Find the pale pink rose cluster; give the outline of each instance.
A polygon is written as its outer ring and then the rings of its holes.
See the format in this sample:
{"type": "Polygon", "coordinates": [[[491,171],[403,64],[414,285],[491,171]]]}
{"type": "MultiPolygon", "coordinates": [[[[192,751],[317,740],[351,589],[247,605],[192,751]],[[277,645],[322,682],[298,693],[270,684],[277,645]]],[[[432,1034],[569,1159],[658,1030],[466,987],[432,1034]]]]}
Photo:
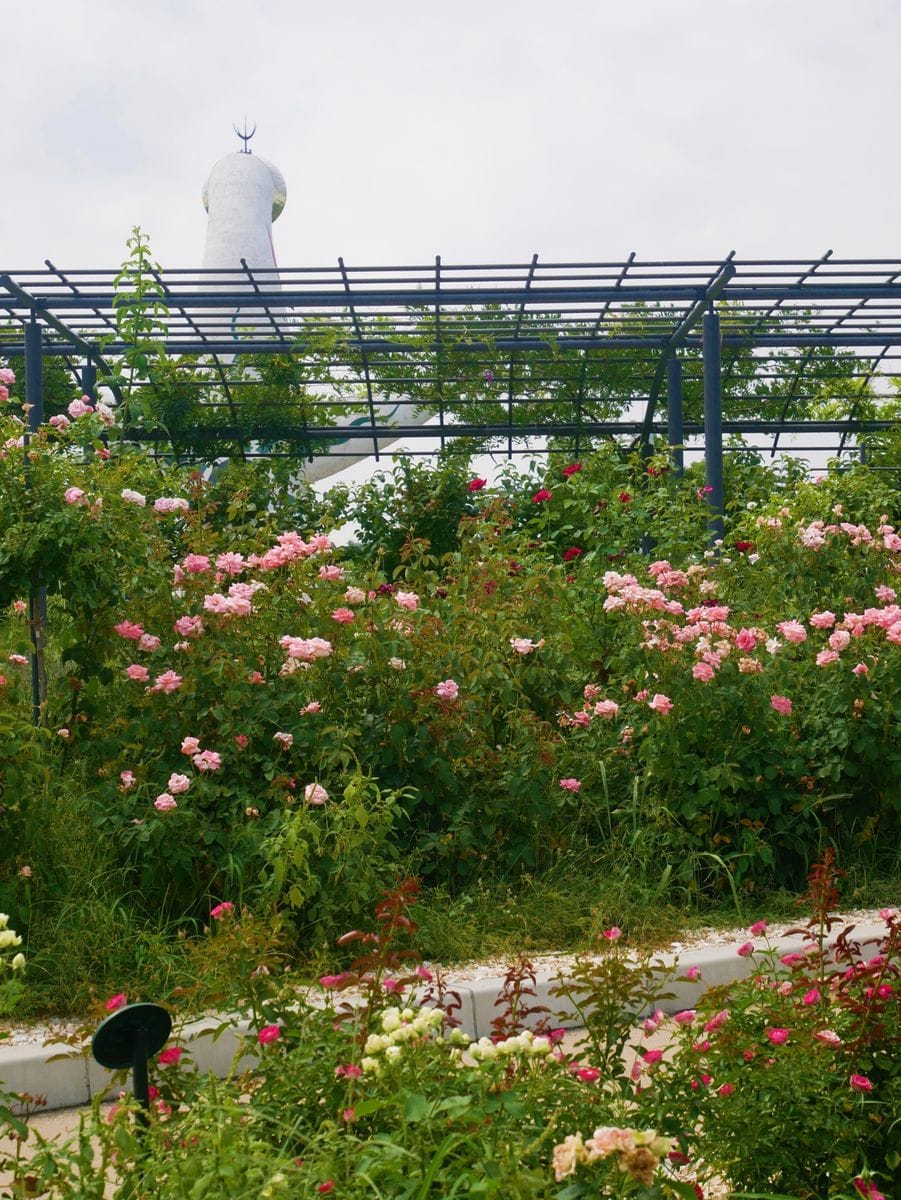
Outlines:
{"type": "Polygon", "coordinates": [[[327,640],[317,637],[305,639],[286,635],[279,639],[279,644],[286,653],[288,658],[310,663],[318,659],[330,656],[333,651],[332,644],[327,640]]]}
{"type": "Polygon", "coordinates": [[[90,397],[85,395],[78,399],[73,400],[67,407],[67,411],[70,417],[74,420],[94,412],[94,408],[90,401],[90,397]]]}
{"type": "Polygon", "coordinates": [[[162,514],[169,514],[177,512],[184,512],[189,511],[190,507],[189,502],[183,498],[161,497],[154,501],[153,507],[156,512],[162,514]]]}
{"type": "Polygon", "coordinates": [[[632,1128],[600,1127],[584,1142],[581,1134],[568,1135],[561,1144],[554,1147],[552,1163],[556,1181],[560,1182],[574,1175],[580,1165],[588,1164],[615,1154],[619,1159],[618,1165],[621,1171],[648,1188],[652,1187],[654,1174],[660,1163],[673,1149],[673,1140],[658,1134],[652,1129],[638,1131],[632,1128]]]}
{"type": "Polygon", "coordinates": [[[67,504],[72,505],[86,506],[90,503],[86,494],[81,488],[74,486],[70,486],[64,492],[64,500],[67,504]]]}
{"type": "Polygon", "coordinates": [[[120,493],[121,498],[128,503],[134,504],[140,507],[146,507],[146,495],[130,489],[123,489],[120,493]]]}
{"type": "Polygon", "coordinates": [[[177,633],[182,637],[189,638],[198,638],[203,635],[204,629],[202,617],[198,615],[191,615],[187,614],[180,617],[174,622],[173,629],[177,633]]]}
{"type": "Polygon", "coordinates": [[[275,544],[261,556],[253,554],[247,557],[247,566],[267,570],[276,570],[289,564],[332,549],[331,539],[324,535],[315,535],[310,542],[304,541],[296,531],[288,531],[278,536],[275,544]]]}
{"type": "Polygon", "coordinates": [[[394,597],[395,603],[402,608],[408,611],[414,612],[418,609],[420,601],[419,594],[412,592],[398,591],[394,597]]]}

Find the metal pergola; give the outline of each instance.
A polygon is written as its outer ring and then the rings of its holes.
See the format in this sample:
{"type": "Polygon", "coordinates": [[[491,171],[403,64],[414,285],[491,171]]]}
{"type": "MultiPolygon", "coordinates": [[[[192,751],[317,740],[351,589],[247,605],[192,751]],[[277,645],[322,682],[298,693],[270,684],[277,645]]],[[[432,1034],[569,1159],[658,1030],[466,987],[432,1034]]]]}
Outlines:
{"type": "MultiPolygon", "coordinates": [[[[273,430],[228,424],[248,381],[234,378],[234,363],[250,356],[306,356],[311,402],[300,425],[278,430],[279,442],[302,444],[304,455],[378,453],[386,439],[474,437],[502,445],[507,454],[534,450],[535,439],[570,439],[578,453],[580,441],[625,434],[646,453],[655,441],[703,450],[713,511],[721,511],[724,434],[753,435],[769,451],[859,453],[861,436],[899,427],[897,419],[878,411],[895,392],[901,337],[901,260],[839,260],[829,252],[814,260],[763,260],[641,261],[633,253],[622,263],[579,263],[457,264],[357,267],[346,264],[256,272],[243,261],[236,271],[151,270],[152,281],[161,310],[153,339],[172,361],[196,355],[212,397],[207,411],[221,410],[214,428],[196,422],[190,433],[194,446],[235,436],[254,454],[273,440],[273,430]],[[471,394],[479,375],[491,379],[490,394],[471,394]],[[428,426],[413,414],[425,408],[433,415],[428,426]],[[393,397],[393,417],[385,418],[385,395],[393,397]],[[823,405],[825,368],[831,405],[823,405]],[[315,351],[327,336],[329,353],[315,351]]],[[[41,363],[46,356],[60,356],[91,395],[132,347],[122,339],[116,313],[124,301],[116,270],[60,271],[49,260],[41,270],[0,273],[0,320],[7,324],[0,354],[25,356],[31,426],[42,416],[41,363]]],[[[133,440],[159,441],[160,432],[135,426],[127,431],[133,440]]],[[[154,388],[152,371],[140,386],[154,388]]]]}

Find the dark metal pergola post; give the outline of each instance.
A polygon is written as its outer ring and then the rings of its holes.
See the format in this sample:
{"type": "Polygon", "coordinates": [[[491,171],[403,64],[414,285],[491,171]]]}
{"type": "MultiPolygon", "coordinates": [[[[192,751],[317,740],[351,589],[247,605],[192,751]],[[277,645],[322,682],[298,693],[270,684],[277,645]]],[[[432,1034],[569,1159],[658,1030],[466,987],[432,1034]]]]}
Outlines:
{"type": "Polygon", "coordinates": [[[667,363],[667,437],[669,445],[673,449],[672,454],[676,475],[681,477],[684,470],[684,453],[682,448],[684,440],[683,415],[682,369],[680,360],[674,353],[667,363]]]}
{"type": "Polygon", "coordinates": [[[720,321],[712,303],[703,318],[702,348],[703,358],[705,461],[705,478],[709,508],[708,529],[711,544],[723,538],[724,530],[723,518],[724,506],[723,460],[720,321]]]}
{"type": "MultiPolygon", "coordinates": [[[[40,563],[32,568],[29,592],[29,627],[31,643],[32,722],[36,726],[40,725],[46,685],[43,645],[43,631],[46,620],[46,589],[40,583],[40,563]]],[[[24,325],[25,396],[27,409],[26,446],[43,422],[43,379],[42,330],[32,314],[31,319],[24,325]]],[[[26,455],[26,488],[31,489],[31,469],[26,455]]]]}
{"type": "Polygon", "coordinates": [[[27,427],[30,434],[34,434],[43,422],[43,384],[42,329],[32,315],[32,319],[24,325],[25,372],[25,394],[28,407],[27,427]]]}
{"type": "Polygon", "coordinates": [[[81,373],[81,385],[83,394],[87,396],[93,401],[96,399],[96,392],[97,370],[94,362],[88,362],[83,367],[81,373]]]}

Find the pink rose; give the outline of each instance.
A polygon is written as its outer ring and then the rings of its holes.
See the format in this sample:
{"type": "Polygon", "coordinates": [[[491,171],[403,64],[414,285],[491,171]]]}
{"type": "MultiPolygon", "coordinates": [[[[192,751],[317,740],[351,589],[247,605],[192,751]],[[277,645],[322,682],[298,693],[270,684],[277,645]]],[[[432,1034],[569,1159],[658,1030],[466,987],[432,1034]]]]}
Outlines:
{"type": "Polygon", "coordinates": [[[487,479],[478,477],[469,481],[467,488],[471,493],[482,489],[487,484],[487,479]]]}
{"type": "Polygon", "coordinates": [[[149,672],[147,668],[140,664],[130,664],[126,670],[126,674],[129,679],[142,683],[146,683],[149,679],[149,672]]]}
{"type": "Polygon", "coordinates": [[[158,796],[154,802],[154,806],[156,810],[162,813],[168,812],[177,808],[177,802],[172,794],[165,792],[158,796]]]}
{"type": "Polygon", "coordinates": [[[736,636],[735,641],[736,647],[743,651],[751,651],[757,646],[757,638],[754,631],[743,627],[736,636]]]}
{"type": "Polygon", "coordinates": [[[141,625],[125,620],[112,628],[121,637],[125,639],[139,641],[144,634],[144,631],[141,625]]]}
{"type": "Polygon", "coordinates": [[[664,694],[656,693],[648,702],[648,707],[662,715],[668,715],[674,706],[672,700],[664,694]]]}
{"type": "Polygon", "coordinates": [[[737,954],[742,957],[748,957],[753,955],[755,951],[755,946],[753,942],[747,941],[738,947],[737,954]]]}
{"type": "Polygon", "coordinates": [[[125,790],[129,790],[135,786],[136,782],[136,778],[132,771],[128,770],[123,770],[120,774],[121,787],[125,790]]]}
{"type": "Polygon", "coordinates": [[[178,618],[174,623],[173,628],[181,637],[194,638],[198,638],[202,636],[204,629],[202,617],[198,615],[188,615],[186,614],[178,618]]]}
{"type": "Polygon", "coordinates": [[[273,735],[273,739],[279,742],[282,748],[286,750],[291,748],[294,739],[292,734],[285,732],[277,732],[273,735]]]}
{"type": "Polygon", "coordinates": [[[687,1026],[693,1023],[696,1017],[696,1010],[684,1010],[673,1015],[673,1021],[678,1024],[687,1026]]]}
{"type": "Polygon", "coordinates": [[[394,598],[396,603],[401,607],[409,611],[417,611],[421,599],[417,593],[411,592],[398,591],[394,598]]]}
{"type": "Polygon", "coordinates": [[[766,1035],[770,1042],[775,1045],[779,1045],[783,1044],[788,1040],[790,1033],[790,1029],[777,1027],[766,1029],[766,1035]]]}
{"type": "Polygon", "coordinates": [[[448,679],[439,683],[434,689],[437,696],[441,699],[453,702],[458,698],[459,692],[458,684],[452,679],[448,679]]]}
{"type": "Polygon", "coordinates": [[[188,511],[190,507],[188,501],[180,498],[160,497],[154,503],[153,507],[156,512],[166,514],[183,511],[188,511]]]}
{"type": "Polygon", "coordinates": [[[802,624],[794,620],[781,622],[777,625],[777,629],[787,641],[794,644],[798,644],[804,642],[807,638],[807,634],[806,630],[802,624]]]}
{"type": "Polygon", "coordinates": [[[344,570],[340,566],[333,564],[320,566],[318,574],[320,579],[327,581],[341,581],[344,577],[344,570]]]}
{"type": "Polygon", "coordinates": [[[766,932],[767,926],[766,920],[761,919],[754,923],[749,929],[749,933],[753,936],[761,936],[766,932]]]}
{"type": "Polygon", "coordinates": [[[793,707],[792,702],[789,698],[779,695],[772,695],[770,699],[771,706],[774,710],[782,715],[790,715],[793,707]]]}
{"type": "Polygon", "coordinates": [[[307,784],[304,790],[304,796],[307,803],[316,806],[321,806],[329,799],[329,795],[325,789],[318,783],[313,783],[307,784]]]}
{"type": "Polygon", "coordinates": [[[161,639],[157,636],[144,633],[138,641],[138,646],[142,651],[149,652],[153,652],[159,648],[161,644],[161,639]]]}
{"type": "Polygon", "coordinates": [[[714,678],[715,672],[711,664],[705,661],[694,663],[692,670],[692,677],[697,680],[705,683],[710,681],[714,678]]]}
{"type": "Polygon", "coordinates": [[[331,618],[338,623],[345,624],[353,623],[355,619],[355,615],[353,611],[346,607],[340,607],[332,611],[331,618]]]}
{"type": "Polygon", "coordinates": [[[199,771],[210,772],[220,769],[222,761],[219,753],[211,750],[203,750],[193,755],[192,761],[199,771]]]}
{"type": "Polygon", "coordinates": [[[622,935],[622,932],[620,928],[615,925],[606,930],[602,931],[602,936],[609,941],[616,941],[620,939],[622,935]]]}
{"type": "Polygon", "coordinates": [[[159,1053],[158,1060],[159,1065],[168,1065],[177,1064],[182,1056],[183,1052],[181,1048],[176,1046],[172,1046],[159,1053]]]}
{"type": "Polygon", "coordinates": [[[165,694],[172,694],[180,688],[182,683],[182,677],[178,675],[170,669],[156,677],[154,685],[150,690],[154,692],[162,692],[165,694]]]}
{"type": "Polygon", "coordinates": [[[597,702],[594,706],[593,710],[594,714],[608,720],[613,719],[619,712],[619,706],[616,702],[606,699],[597,702]]]}
{"type": "Polygon", "coordinates": [[[260,1029],[257,1036],[260,1044],[265,1045],[275,1041],[281,1036],[281,1031],[279,1025],[268,1025],[260,1029]]]}
{"type": "Polygon", "coordinates": [[[686,969],[684,977],[686,980],[695,981],[701,976],[701,968],[697,965],[692,965],[686,969]]]}
{"type": "Polygon", "coordinates": [[[212,919],[219,920],[231,913],[234,908],[233,902],[225,901],[219,903],[211,910],[210,915],[212,919]]]}
{"type": "Polygon", "coordinates": [[[127,998],[125,993],[119,993],[106,1001],[105,1005],[105,1009],[110,1012],[115,1011],[125,1006],[127,1002],[127,998]]]}
{"type": "Polygon", "coordinates": [[[582,785],[581,781],[575,778],[566,778],[559,781],[559,787],[574,793],[580,792],[582,785]]]}
{"type": "Polygon", "coordinates": [[[839,660],[839,654],[832,650],[821,650],[816,656],[816,665],[821,667],[830,665],[839,660]]]}
{"type": "Polygon", "coordinates": [[[180,794],[185,792],[191,787],[191,781],[188,776],[176,773],[172,773],[169,778],[167,785],[168,791],[174,795],[180,794]]]}
{"type": "Polygon", "coordinates": [[[849,1082],[852,1090],[862,1093],[868,1093],[873,1091],[873,1085],[869,1078],[861,1074],[853,1073],[850,1077],[849,1082]]]}
{"type": "Polygon", "coordinates": [[[812,614],[809,619],[809,622],[812,627],[819,629],[831,628],[836,623],[836,618],[835,614],[829,611],[825,611],[812,614]]]}
{"type": "Polygon", "coordinates": [[[200,740],[195,737],[185,737],[182,741],[180,749],[182,753],[190,756],[199,752],[200,748],[200,740]]]}

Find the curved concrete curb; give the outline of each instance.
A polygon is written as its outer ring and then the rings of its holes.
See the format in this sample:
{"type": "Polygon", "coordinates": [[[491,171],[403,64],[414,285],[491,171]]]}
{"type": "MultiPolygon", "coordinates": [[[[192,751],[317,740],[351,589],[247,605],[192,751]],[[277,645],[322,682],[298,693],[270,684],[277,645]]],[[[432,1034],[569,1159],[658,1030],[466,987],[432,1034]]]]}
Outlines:
{"type": "MultiPolygon", "coordinates": [[[[96,1094],[113,1097],[117,1092],[112,1073],[98,1066],[90,1057],[88,1048],[72,1049],[58,1044],[41,1047],[33,1044],[4,1046],[0,1042],[0,1084],[10,1091],[45,1095],[47,1110],[88,1105],[96,1094]]],[[[692,1007],[709,987],[725,984],[750,975],[760,963],[760,953],[745,958],[737,954],[738,944],[689,951],[680,956],[662,955],[658,959],[665,969],[678,962],[682,970],[696,964],[702,972],[697,982],[679,978],[666,986],[670,995],[658,1000],[655,1006],[670,1014],[692,1007]]],[[[222,1018],[205,1018],[182,1027],[174,1040],[191,1056],[200,1072],[228,1076],[241,1050],[246,1052],[241,1065],[252,1064],[253,1031],[249,1021],[235,1014],[227,1018],[231,1023],[222,1029],[222,1018]]],[[[472,1038],[489,1036],[504,978],[495,976],[456,986],[451,983],[450,988],[459,995],[462,1005],[459,1016],[463,1030],[472,1038]]],[[[530,1005],[544,1005],[560,1016],[559,1025],[575,1029],[582,1023],[574,1005],[564,997],[552,996],[550,991],[562,981],[560,973],[539,972],[530,1005]]],[[[872,924],[854,926],[853,940],[865,946],[884,936],[885,926],[872,924]]],[[[803,948],[801,937],[771,939],[767,944],[778,956],[803,948]]],[[[636,1020],[648,1013],[635,1012],[636,1020]]]]}

